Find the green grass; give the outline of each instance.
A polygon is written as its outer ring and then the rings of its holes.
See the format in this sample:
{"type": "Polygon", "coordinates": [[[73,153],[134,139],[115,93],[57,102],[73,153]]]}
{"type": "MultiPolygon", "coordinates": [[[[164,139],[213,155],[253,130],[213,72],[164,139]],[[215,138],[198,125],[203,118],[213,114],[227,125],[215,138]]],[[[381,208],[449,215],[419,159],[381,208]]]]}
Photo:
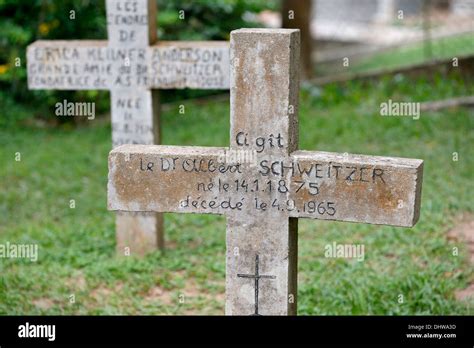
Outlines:
{"type": "MultiPolygon", "coordinates": [[[[167,214],[165,223],[168,248],[165,252],[155,252],[142,259],[115,256],[114,213],[106,211],[107,155],[110,149],[110,125],[96,121],[76,129],[61,128],[11,127],[0,130],[0,219],[0,243],[39,243],[39,260],[35,264],[27,260],[0,259],[0,314],[222,314],[224,310],[225,249],[225,219],[219,216],[167,214]],[[75,200],[75,210],[68,207],[71,199],[75,200]],[[71,294],[75,294],[75,304],[68,302],[71,294]],[[16,152],[21,153],[21,161],[15,161],[16,152]]],[[[473,211],[473,170],[474,119],[471,110],[459,109],[421,115],[420,119],[378,116],[379,103],[387,100],[420,101],[474,93],[474,87],[464,85],[459,78],[409,81],[399,77],[364,86],[354,82],[345,89],[331,84],[322,89],[306,87],[300,99],[300,148],[305,149],[421,158],[425,160],[421,219],[412,229],[300,219],[298,314],[474,314],[472,304],[454,301],[454,290],[466,287],[474,278],[474,273],[467,259],[467,250],[462,244],[447,240],[446,233],[460,213],[473,211]],[[365,244],[365,262],[324,258],[324,246],[333,242],[365,244]],[[453,256],[451,249],[456,246],[460,248],[460,256],[453,256]],[[452,161],[452,152],[459,152],[459,162],[452,161]],[[398,295],[403,295],[405,303],[398,303],[398,295]]],[[[162,114],[163,144],[225,146],[229,143],[229,102],[203,103],[185,101],[186,115],[179,115],[177,103],[162,114]]]]}
{"type": "Polygon", "coordinates": [[[353,73],[357,73],[374,70],[385,69],[391,69],[423,63],[435,59],[449,59],[455,57],[459,57],[474,54],[474,33],[467,33],[454,36],[431,40],[431,57],[426,56],[425,47],[423,42],[411,44],[374,54],[366,58],[361,59],[352,63],[349,70],[353,73]]]}

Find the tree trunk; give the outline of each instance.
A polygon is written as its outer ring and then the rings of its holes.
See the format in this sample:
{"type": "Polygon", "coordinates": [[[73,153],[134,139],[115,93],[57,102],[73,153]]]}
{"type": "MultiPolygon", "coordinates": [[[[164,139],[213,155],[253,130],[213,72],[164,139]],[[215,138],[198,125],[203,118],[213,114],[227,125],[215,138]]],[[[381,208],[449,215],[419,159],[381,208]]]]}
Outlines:
{"type": "Polygon", "coordinates": [[[311,78],[313,74],[311,55],[312,53],[312,46],[313,41],[311,35],[310,28],[312,0],[282,0],[281,16],[282,18],[282,28],[295,28],[300,29],[301,33],[301,79],[303,80],[311,78]]]}

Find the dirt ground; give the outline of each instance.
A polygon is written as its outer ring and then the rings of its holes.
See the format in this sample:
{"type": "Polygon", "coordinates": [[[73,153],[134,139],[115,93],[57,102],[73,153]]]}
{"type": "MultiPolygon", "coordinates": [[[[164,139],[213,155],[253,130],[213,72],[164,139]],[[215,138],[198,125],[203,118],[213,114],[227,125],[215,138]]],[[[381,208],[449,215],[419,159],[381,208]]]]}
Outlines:
{"type": "MultiPolygon", "coordinates": [[[[459,220],[460,222],[452,229],[448,232],[447,236],[449,240],[466,244],[466,249],[469,254],[469,260],[470,264],[474,266],[474,216],[471,214],[462,214],[459,220]]],[[[474,299],[474,283],[471,283],[467,288],[456,291],[455,294],[456,299],[460,301],[474,299]]]]}

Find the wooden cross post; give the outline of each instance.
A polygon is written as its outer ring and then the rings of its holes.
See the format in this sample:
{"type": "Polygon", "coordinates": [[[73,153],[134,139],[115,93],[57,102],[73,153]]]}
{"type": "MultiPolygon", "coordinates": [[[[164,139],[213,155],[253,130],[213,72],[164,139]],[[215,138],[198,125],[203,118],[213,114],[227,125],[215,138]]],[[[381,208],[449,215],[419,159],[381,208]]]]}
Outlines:
{"type": "Polygon", "coordinates": [[[298,151],[299,31],[291,29],[243,29],[231,32],[231,148],[125,145],[115,149],[109,154],[108,205],[110,210],[224,214],[227,218],[226,251],[226,313],[232,315],[279,315],[296,314],[297,280],[297,218],[309,218],[411,227],[415,224],[419,216],[423,161],[414,159],[352,155],[311,151],[298,151]],[[270,277],[254,284],[243,276],[255,268],[257,262],[258,268],[253,277],[263,274],[270,277]]]}
{"type": "MultiPolygon", "coordinates": [[[[187,88],[208,89],[229,89],[229,45],[226,41],[203,42],[156,42],[156,0],[106,0],[107,17],[108,41],[38,41],[29,46],[27,51],[28,71],[28,86],[32,89],[91,90],[110,90],[111,98],[112,137],[113,147],[125,144],[160,144],[159,103],[157,89],[187,88]]],[[[164,247],[164,238],[162,214],[150,213],[118,213],[116,221],[117,253],[122,254],[127,251],[140,255],[164,247]]]]}

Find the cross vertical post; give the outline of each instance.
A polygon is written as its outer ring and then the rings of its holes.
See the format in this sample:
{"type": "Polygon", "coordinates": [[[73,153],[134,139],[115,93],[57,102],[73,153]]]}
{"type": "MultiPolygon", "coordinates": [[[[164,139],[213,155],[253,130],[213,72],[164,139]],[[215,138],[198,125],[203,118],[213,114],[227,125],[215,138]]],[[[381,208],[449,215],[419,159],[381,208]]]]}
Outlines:
{"type": "MultiPolygon", "coordinates": [[[[115,0],[107,0],[106,7],[107,15],[108,45],[111,49],[126,49],[130,54],[120,61],[116,62],[121,81],[132,81],[134,76],[140,73],[137,69],[149,69],[145,65],[145,61],[134,61],[131,49],[145,54],[149,46],[156,42],[156,1],[150,0],[119,1],[115,0]],[[136,18],[136,21],[127,21],[128,18],[136,18]]],[[[160,144],[160,137],[159,116],[160,110],[159,95],[157,90],[151,90],[146,86],[137,84],[133,89],[124,82],[125,86],[112,87],[110,91],[111,98],[112,138],[113,147],[125,144],[160,144]]],[[[164,237],[163,214],[150,212],[118,212],[116,218],[116,247],[118,255],[129,247],[132,254],[138,253],[142,254],[157,249],[164,249],[164,237]]]]}
{"type": "MultiPolygon", "coordinates": [[[[252,163],[243,163],[244,173],[233,179],[249,183],[255,181],[255,174],[250,167],[272,158],[286,158],[298,147],[298,120],[299,66],[299,30],[253,30],[242,29],[231,32],[231,138],[230,151],[243,151],[254,154],[252,163]],[[268,147],[262,150],[263,140],[267,143],[268,147]]],[[[275,282],[263,282],[259,288],[261,313],[279,315],[296,314],[296,302],[289,299],[296,298],[297,236],[297,220],[277,218],[281,211],[264,214],[252,204],[245,207],[245,214],[229,212],[227,216],[227,253],[226,314],[248,314],[251,288],[237,279],[235,270],[249,268],[253,260],[253,255],[258,253],[268,272],[276,276],[275,282]]],[[[259,193],[258,197],[272,202],[287,194],[279,191],[279,180],[272,182],[275,187],[259,193]]],[[[237,193],[237,199],[246,195],[237,193]]]]}

